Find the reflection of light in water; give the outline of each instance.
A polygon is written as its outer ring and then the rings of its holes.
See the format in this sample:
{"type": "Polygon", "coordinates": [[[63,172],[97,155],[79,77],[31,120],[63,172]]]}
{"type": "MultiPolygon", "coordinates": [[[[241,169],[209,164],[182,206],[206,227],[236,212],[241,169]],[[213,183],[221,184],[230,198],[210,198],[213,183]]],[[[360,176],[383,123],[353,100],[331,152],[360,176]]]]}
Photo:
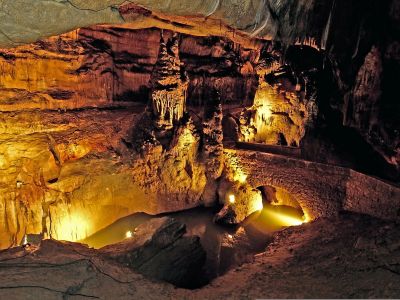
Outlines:
{"type": "Polygon", "coordinates": [[[296,226],[300,225],[304,223],[304,217],[303,213],[299,210],[292,207],[282,205],[278,206],[271,205],[267,204],[263,210],[262,214],[264,218],[267,218],[267,221],[283,227],[292,226],[296,226]]]}
{"type": "MultiPolygon", "coordinates": [[[[215,211],[211,209],[199,208],[175,213],[163,214],[176,219],[186,225],[187,235],[199,235],[201,243],[207,254],[207,258],[205,268],[205,277],[210,280],[245,262],[251,262],[250,257],[265,250],[274,232],[290,225],[287,219],[278,217],[284,215],[289,217],[301,219],[302,213],[290,207],[275,207],[266,203],[263,209],[259,210],[243,224],[243,228],[229,228],[216,225],[213,221],[215,211]],[[222,246],[225,237],[230,243],[228,248],[222,246]]],[[[84,243],[96,248],[119,242],[127,238],[129,231],[135,239],[134,231],[132,229],[149,220],[161,216],[152,216],[141,213],[138,213],[121,219],[90,237],[82,241],[84,243]]]]}
{"type": "Polygon", "coordinates": [[[299,219],[295,217],[272,211],[271,211],[268,213],[272,215],[283,224],[286,224],[286,226],[297,226],[303,224],[303,219],[299,219]]]}
{"type": "Polygon", "coordinates": [[[232,193],[230,196],[229,194],[229,202],[232,204],[236,203],[235,202],[235,197],[232,193]]]}
{"type": "Polygon", "coordinates": [[[263,209],[252,216],[246,222],[244,226],[246,230],[250,234],[256,239],[260,239],[263,236],[272,234],[272,233],[285,227],[293,226],[297,226],[302,224],[306,222],[304,219],[303,212],[299,210],[289,206],[265,204],[263,209]]]}
{"type": "Polygon", "coordinates": [[[126,232],[125,237],[127,238],[131,238],[133,236],[132,231],[131,232],[130,230],[126,232]]]}

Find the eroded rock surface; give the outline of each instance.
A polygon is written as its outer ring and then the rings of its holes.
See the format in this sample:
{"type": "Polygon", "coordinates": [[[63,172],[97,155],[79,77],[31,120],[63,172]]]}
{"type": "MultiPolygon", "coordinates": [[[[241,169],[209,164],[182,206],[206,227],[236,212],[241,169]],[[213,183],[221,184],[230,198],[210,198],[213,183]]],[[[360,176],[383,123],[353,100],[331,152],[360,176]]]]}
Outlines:
{"type": "Polygon", "coordinates": [[[169,282],[177,286],[188,287],[196,281],[198,276],[203,272],[203,268],[206,258],[206,254],[202,247],[198,236],[183,236],[186,231],[185,225],[173,219],[166,217],[149,221],[137,227],[132,237],[122,242],[105,247],[99,250],[101,254],[111,258],[132,269],[136,272],[140,273],[149,277],[169,282]]]}
{"type": "Polygon", "coordinates": [[[198,161],[199,137],[194,135],[192,129],[184,127],[173,142],[169,151],[164,151],[160,145],[156,147],[144,157],[137,155],[133,158],[124,141],[129,135],[129,130],[133,124],[139,120],[139,114],[135,108],[128,109],[100,110],[95,109],[63,113],[57,112],[36,112],[2,113],[3,123],[0,147],[3,166],[0,170],[2,180],[1,191],[1,249],[22,242],[24,234],[45,232],[54,238],[74,241],[83,239],[124,216],[137,212],[145,212],[153,214],[190,208],[200,205],[206,181],[204,166],[198,161]]]}
{"type": "Polygon", "coordinates": [[[151,110],[155,118],[154,122],[158,129],[172,129],[174,124],[177,124],[183,117],[186,110],[186,97],[188,82],[187,76],[182,68],[179,56],[179,45],[178,36],[175,35],[165,43],[163,36],[161,37],[160,46],[157,62],[153,70],[151,78],[151,110]]]}
{"type": "MultiPolygon", "coordinates": [[[[225,299],[284,298],[396,298],[399,292],[398,282],[399,278],[400,249],[398,241],[400,237],[399,227],[393,223],[381,221],[365,216],[346,214],[338,218],[318,220],[314,223],[287,229],[277,234],[265,253],[256,256],[253,263],[244,265],[215,280],[210,284],[198,290],[175,289],[172,285],[154,282],[144,278],[131,270],[112,260],[104,259],[97,251],[75,243],[64,243],[48,240],[44,241],[39,248],[28,248],[17,247],[0,252],[0,297],[7,299],[56,299],[64,297],[97,297],[101,299],[125,299],[129,297],[152,299],[225,299]]],[[[229,247],[227,240],[224,247],[229,247]]]]}
{"type": "MultiPolygon", "coordinates": [[[[95,26],[87,28],[81,28],[75,31],[11,49],[0,49],[0,109],[4,111],[39,108],[44,109],[69,109],[73,108],[107,106],[129,102],[147,103],[151,95],[151,89],[155,93],[161,93],[168,84],[178,84],[180,91],[173,96],[186,99],[189,105],[202,106],[208,102],[207,89],[217,89],[224,103],[251,103],[256,87],[255,73],[250,71],[245,74],[241,71],[242,65],[252,66],[257,60],[257,50],[251,50],[226,38],[212,37],[199,37],[184,35],[175,38],[175,52],[170,58],[175,57],[174,62],[168,63],[168,52],[160,51],[160,29],[132,30],[128,28],[95,26]],[[163,62],[166,73],[175,71],[176,78],[166,76],[171,82],[163,82],[161,71],[163,62]],[[180,70],[182,62],[189,76],[182,81],[180,70]],[[158,60],[158,54],[165,55],[165,60],[158,60]],[[156,73],[151,80],[153,69],[156,73]]],[[[172,38],[173,32],[164,30],[163,36],[166,41],[172,38]]]]}

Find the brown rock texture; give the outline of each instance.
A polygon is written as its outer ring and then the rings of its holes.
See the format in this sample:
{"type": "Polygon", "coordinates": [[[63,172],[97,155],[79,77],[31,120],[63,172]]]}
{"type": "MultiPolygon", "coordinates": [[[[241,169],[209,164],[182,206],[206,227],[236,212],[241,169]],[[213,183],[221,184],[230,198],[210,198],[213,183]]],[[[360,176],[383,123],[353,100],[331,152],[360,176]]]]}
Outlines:
{"type": "Polygon", "coordinates": [[[185,224],[171,218],[164,217],[162,218],[154,219],[142,224],[135,229],[133,236],[119,243],[107,246],[100,249],[100,253],[115,260],[137,272],[151,278],[168,282],[180,287],[190,287],[191,283],[195,282],[201,272],[205,262],[206,254],[200,243],[199,236],[183,236],[186,231],[185,224]]]}
{"type": "Polygon", "coordinates": [[[349,169],[307,161],[275,155],[251,151],[225,149],[225,155],[230,164],[230,168],[235,170],[235,173],[245,177],[248,185],[254,188],[264,186],[270,186],[280,188],[288,192],[298,201],[308,220],[334,215],[344,210],[367,214],[384,219],[399,220],[400,196],[400,187],[349,169]]]}
{"type": "Polygon", "coordinates": [[[155,119],[154,121],[157,128],[162,129],[172,129],[174,124],[178,123],[182,118],[186,110],[186,95],[188,82],[183,70],[181,70],[181,62],[179,56],[179,45],[178,36],[175,35],[165,43],[163,36],[161,37],[160,46],[157,62],[154,67],[151,77],[151,110],[155,119]]]}
{"type": "MultiPolygon", "coordinates": [[[[0,110],[5,111],[39,108],[44,109],[65,109],[94,106],[106,106],[121,102],[134,102],[147,103],[152,86],[151,77],[152,71],[161,72],[162,65],[155,69],[160,47],[160,29],[153,29],[134,30],[126,28],[95,26],[88,28],[82,28],[72,32],[12,49],[0,49],[0,110]]],[[[175,96],[180,97],[186,96],[189,105],[205,105],[208,96],[203,92],[211,87],[218,90],[224,102],[240,103],[244,101],[251,102],[251,96],[255,91],[256,80],[253,72],[241,74],[241,65],[256,63],[256,50],[249,50],[227,39],[211,37],[196,37],[184,35],[175,39],[179,46],[174,45],[176,53],[172,55],[176,61],[163,67],[172,71],[172,66],[180,67],[182,61],[189,75],[189,81],[181,82],[182,90],[175,96]]],[[[172,36],[172,32],[164,30],[164,38],[168,41],[172,36]]],[[[176,70],[176,80],[181,80],[180,70],[176,70]]],[[[153,92],[161,91],[160,87],[154,87],[153,92]]],[[[168,84],[159,82],[162,85],[168,84]]]]}
{"type": "MultiPolygon", "coordinates": [[[[195,290],[178,289],[168,284],[151,281],[112,260],[102,258],[97,251],[75,243],[65,243],[49,240],[43,241],[39,248],[27,248],[17,247],[0,252],[0,297],[6,299],[56,299],[64,297],[97,297],[101,299],[124,299],[128,298],[143,299],[225,299],[291,298],[396,298],[399,292],[398,285],[400,250],[398,242],[400,237],[399,227],[392,223],[352,214],[344,214],[337,218],[318,220],[314,223],[286,229],[275,235],[274,240],[262,255],[257,255],[251,264],[246,264],[222,276],[203,288],[195,290]]],[[[225,242],[225,249],[230,245],[225,242]]]]}
{"type": "Polygon", "coordinates": [[[68,112],[5,112],[1,113],[2,122],[0,150],[1,163],[0,174],[2,180],[0,202],[1,216],[0,247],[4,248],[21,242],[25,234],[43,232],[54,238],[74,241],[82,239],[92,234],[124,216],[141,211],[153,214],[190,208],[200,205],[206,179],[203,166],[197,159],[199,144],[199,137],[194,136],[191,130],[184,128],[176,138],[169,151],[163,151],[161,147],[156,147],[144,157],[138,156],[132,159],[124,141],[129,136],[128,132],[132,125],[140,119],[136,108],[121,109],[97,109],[68,112]]]}
{"type": "Polygon", "coordinates": [[[241,136],[239,140],[245,142],[252,142],[276,145],[286,145],[298,147],[305,134],[306,129],[306,125],[311,117],[311,113],[307,109],[307,104],[302,95],[293,91],[281,89],[277,86],[274,87],[265,82],[261,82],[257,90],[253,106],[244,110],[241,114],[239,120],[240,126],[239,128],[241,136]]]}

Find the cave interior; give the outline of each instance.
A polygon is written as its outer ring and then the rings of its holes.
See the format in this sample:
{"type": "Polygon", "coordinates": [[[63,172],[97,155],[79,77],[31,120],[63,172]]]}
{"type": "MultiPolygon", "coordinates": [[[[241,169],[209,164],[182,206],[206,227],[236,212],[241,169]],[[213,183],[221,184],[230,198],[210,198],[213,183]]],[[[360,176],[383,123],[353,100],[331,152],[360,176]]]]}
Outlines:
{"type": "Polygon", "coordinates": [[[256,0],[125,1],[103,0],[2,0],[0,6],[0,227],[0,299],[233,299],[280,298],[400,298],[400,103],[396,86],[400,77],[400,0],[300,0],[296,1],[256,0]]]}

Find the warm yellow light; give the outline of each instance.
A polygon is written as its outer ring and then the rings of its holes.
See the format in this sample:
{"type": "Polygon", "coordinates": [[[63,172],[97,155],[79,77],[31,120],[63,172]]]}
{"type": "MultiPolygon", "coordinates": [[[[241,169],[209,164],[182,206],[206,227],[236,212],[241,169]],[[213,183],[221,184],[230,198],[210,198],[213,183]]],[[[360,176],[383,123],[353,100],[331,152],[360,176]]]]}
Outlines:
{"type": "Polygon", "coordinates": [[[232,193],[230,196],[229,194],[229,202],[232,204],[236,203],[235,202],[235,197],[232,193]]]}
{"type": "Polygon", "coordinates": [[[133,236],[132,231],[127,231],[125,235],[126,238],[131,238],[133,236]]]}
{"type": "Polygon", "coordinates": [[[271,214],[283,224],[286,226],[298,226],[304,223],[304,222],[306,222],[301,219],[291,216],[280,213],[273,211],[268,212],[271,214]]]}
{"type": "Polygon", "coordinates": [[[262,200],[261,201],[257,201],[254,207],[256,211],[259,211],[263,209],[263,205],[262,200]]]}
{"type": "Polygon", "coordinates": [[[233,239],[233,236],[230,234],[228,234],[228,238],[231,239],[233,239]]]}
{"type": "Polygon", "coordinates": [[[247,179],[247,175],[242,168],[242,165],[240,160],[237,156],[235,150],[231,150],[229,154],[225,157],[226,159],[226,165],[228,169],[232,179],[236,182],[237,181],[240,183],[245,183],[247,179]]]}
{"type": "Polygon", "coordinates": [[[86,238],[91,230],[91,225],[87,217],[76,213],[71,213],[73,214],[68,214],[61,220],[60,224],[56,225],[54,229],[55,229],[53,233],[53,238],[60,240],[65,240],[74,242],[75,241],[81,240],[86,238]]]}
{"type": "Polygon", "coordinates": [[[311,221],[312,220],[306,211],[304,211],[303,219],[303,223],[307,223],[311,221]]]}
{"type": "Polygon", "coordinates": [[[247,178],[247,175],[242,173],[243,172],[238,172],[235,177],[235,179],[241,183],[245,183],[247,178]]]}
{"type": "Polygon", "coordinates": [[[262,121],[266,121],[270,119],[268,118],[271,118],[272,114],[272,112],[269,106],[265,104],[261,106],[260,105],[258,112],[260,117],[262,121]]]}

